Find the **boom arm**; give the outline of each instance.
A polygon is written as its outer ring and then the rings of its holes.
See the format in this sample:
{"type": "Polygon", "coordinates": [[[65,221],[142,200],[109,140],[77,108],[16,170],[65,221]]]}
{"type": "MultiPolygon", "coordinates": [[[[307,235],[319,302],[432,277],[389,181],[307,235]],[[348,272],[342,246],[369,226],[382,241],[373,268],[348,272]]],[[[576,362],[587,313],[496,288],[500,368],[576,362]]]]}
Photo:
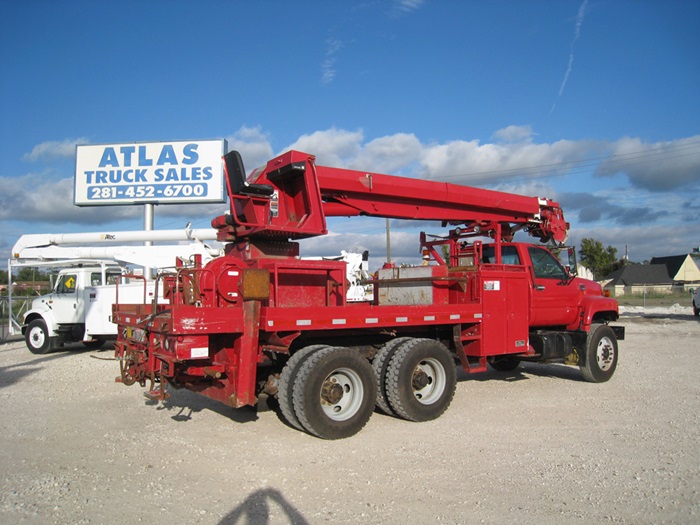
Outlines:
{"type": "Polygon", "coordinates": [[[253,236],[260,237],[283,236],[302,238],[326,233],[325,216],[369,216],[421,220],[439,220],[446,224],[474,226],[500,224],[505,233],[524,228],[531,234],[545,241],[551,239],[561,243],[565,240],[568,228],[559,204],[551,200],[446,183],[380,174],[372,172],[317,166],[312,155],[296,151],[290,151],[268,162],[265,167],[255,170],[245,183],[231,179],[244,172],[237,152],[231,152],[225,156],[232,215],[216,218],[211,225],[220,230],[219,240],[231,240],[253,236]]]}
{"type": "Polygon", "coordinates": [[[98,260],[114,261],[120,264],[131,264],[153,268],[165,268],[173,266],[176,258],[181,257],[189,258],[196,254],[200,254],[205,261],[221,255],[221,250],[209,247],[201,241],[216,239],[216,231],[211,229],[201,229],[193,230],[188,228],[183,230],[124,231],[104,233],[99,232],[56,234],[27,234],[20,237],[14,246],[12,264],[18,266],[30,266],[37,263],[60,263],[69,264],[73,261],[98,260]],[[140,241],[178,241],[178,244],[161,244],[154,246],[131,246],[126,243],[140,241]]]}
{"type": "Polygon", "coordinates": [[[492,223],[527,225],[537,236],[550,237],[561,242],[565,239],[568,226],[564,223],[563,214],[558,204],[549,200],[447,183],[318,166],[317,171],[326,216],[341,216],[362,215],[419,220],[438,220],[453,224],[492,223]]]}

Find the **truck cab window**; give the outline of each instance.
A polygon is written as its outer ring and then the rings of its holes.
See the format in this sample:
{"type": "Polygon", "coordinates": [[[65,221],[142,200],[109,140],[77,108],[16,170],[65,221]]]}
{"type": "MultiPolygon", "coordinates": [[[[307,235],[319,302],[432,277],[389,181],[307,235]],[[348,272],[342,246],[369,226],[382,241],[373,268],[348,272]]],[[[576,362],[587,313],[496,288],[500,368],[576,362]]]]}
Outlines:
{"type": "Polygon", "coordinates": [[[517,250],[516,246],[503,246],[502,249],[502,263],[509,265],[519,265],[521,264],[517,250]]]}
{"type": "Polygon", "coordinates": [[[561,264],[552,254],[547,251],[535,246],[531,246],[528,248],[534,272],[536,278],[543,278],[563,280],[567,279],[567,272],[561,264]]]}
{"type": "MultiPolygon", "coordinates": [[[[503,246],[501,250],[502,264],[511,265],[519,265],[521,264],[516,246],[503,246]]],[[[494,264],[496,261],[493,245],[486,245],[483,247],[482,262],[486,264],[494,264]]]]}
{"type": "Polygon", "coordinates": [[[67,293],[75,293],[77,278],[77,274],[63,274],[59,279],[56,285],[56,293],[66,294],[67,293]]]}

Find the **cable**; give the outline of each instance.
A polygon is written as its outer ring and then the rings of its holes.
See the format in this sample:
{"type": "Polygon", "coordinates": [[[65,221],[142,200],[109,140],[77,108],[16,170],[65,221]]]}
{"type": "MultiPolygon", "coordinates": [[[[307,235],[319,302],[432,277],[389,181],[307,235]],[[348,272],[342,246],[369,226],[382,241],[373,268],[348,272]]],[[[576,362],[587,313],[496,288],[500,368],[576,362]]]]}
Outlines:
{"type": "MultiPolygon", "coordinates": [[[[700,147],[700,141],[695,141],[676,146],[662,146],[651,149],[607,156],[590,158],[577,161],[570,161],[517,168],[513,168],[449,175],[438,177],[442,181],[457,179],[471,182],[490,181],[494,177],[482,177],[510,173],[517,173],[519,180],[526,180],[546,178],[574,173],[582,172],[595,166],[602,162],[614,163],[619,162],[645,162],[656,156],[678,153],[682,153],[687,150],[694,150],[684,154],[676,154],[674,158],[682,158],[700,153],[696,148],[700,147]],[[544,171],[542,175],[535,177],[527,174],[544,171]]],[[[509,178],[498,177],[498,182],[509,181],[509,178]]]]}

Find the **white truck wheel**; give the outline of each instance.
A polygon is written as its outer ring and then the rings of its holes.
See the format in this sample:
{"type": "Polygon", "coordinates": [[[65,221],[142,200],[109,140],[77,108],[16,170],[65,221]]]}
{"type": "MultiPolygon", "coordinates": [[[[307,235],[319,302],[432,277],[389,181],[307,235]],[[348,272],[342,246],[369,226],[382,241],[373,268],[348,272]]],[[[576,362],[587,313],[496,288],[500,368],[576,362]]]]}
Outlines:
{"type": "Polygon", "coordinates": [[[48,330],[45,322],[41,319],[35,319],[29,323],[25,333],[25,339],[28,349],[35,354],[46,354],[52,351],[55,345],[55,338],[49,336],[48,330]]]}

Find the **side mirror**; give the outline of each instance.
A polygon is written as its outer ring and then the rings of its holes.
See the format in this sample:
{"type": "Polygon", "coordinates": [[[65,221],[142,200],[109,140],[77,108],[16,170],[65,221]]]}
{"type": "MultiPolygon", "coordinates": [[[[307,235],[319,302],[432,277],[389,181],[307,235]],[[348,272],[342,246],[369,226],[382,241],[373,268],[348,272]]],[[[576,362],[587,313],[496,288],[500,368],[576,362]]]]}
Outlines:
{"type": "Polygon", "coordinates": [[[577,266],[576,255],[574,247],[569,247],[567,251],[569,260],[569,264],[567,265],[567,269],[572,277],[578,275],[577,266]]]}

